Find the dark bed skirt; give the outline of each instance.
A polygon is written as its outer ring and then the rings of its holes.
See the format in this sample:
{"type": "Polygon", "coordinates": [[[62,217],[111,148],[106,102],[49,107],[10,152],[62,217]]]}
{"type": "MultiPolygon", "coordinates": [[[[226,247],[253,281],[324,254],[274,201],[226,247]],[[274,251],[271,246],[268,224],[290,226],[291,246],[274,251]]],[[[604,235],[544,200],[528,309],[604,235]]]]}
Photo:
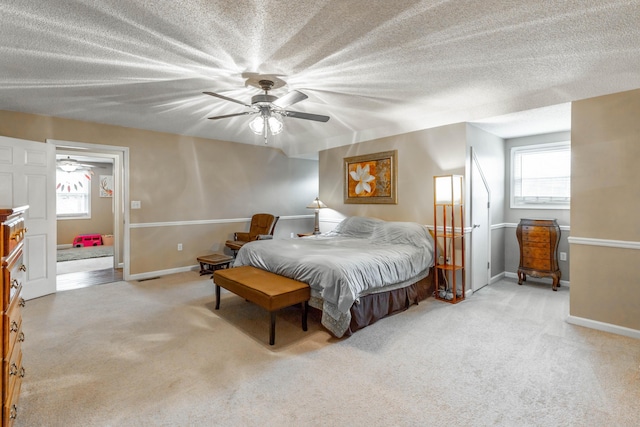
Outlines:
{"type": "Polygon", "coordinates": [[[376,322],[376,321],[388,316],[407,310],[410,306],[431,296],[435,288],[434,277],[434,268],[432,268],[428,276],[418,282],[406,287],[386,292],[371,294],[359,298],[359,302],[354,304],[351,308],[351,319],[350,326],[343,336],[349,336],[356,331],[376,322]]]}

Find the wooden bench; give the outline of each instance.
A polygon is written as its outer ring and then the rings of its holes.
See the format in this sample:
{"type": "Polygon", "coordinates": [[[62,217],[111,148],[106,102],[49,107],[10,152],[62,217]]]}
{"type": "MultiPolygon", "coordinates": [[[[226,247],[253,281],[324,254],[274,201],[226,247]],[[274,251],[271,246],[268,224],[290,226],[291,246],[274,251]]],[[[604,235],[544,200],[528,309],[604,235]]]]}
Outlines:
{"type": "Polygon", "coordinates": [[[234,268],[214,271],[213,280],[215,286],[216,304],[215,309],[219,310],[220,298],[220,286],[233,293],[270,311],[270,334],[269,345],[275,345],[275,316],[277,311],[286,307],[302,303],[302,330],[307,332],[308,301],[310,297],[310,288],[307,284],[250,266],[243,266],[234,268]]]}

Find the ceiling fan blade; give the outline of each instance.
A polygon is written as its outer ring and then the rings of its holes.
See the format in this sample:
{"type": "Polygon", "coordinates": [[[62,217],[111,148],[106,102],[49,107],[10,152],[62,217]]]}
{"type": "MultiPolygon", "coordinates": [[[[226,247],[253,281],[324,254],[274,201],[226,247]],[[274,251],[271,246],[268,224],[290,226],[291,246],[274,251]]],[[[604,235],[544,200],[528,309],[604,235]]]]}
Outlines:
{"type": "Polygon", "coordinates": [[[232,102],[248,107],[252,107],[249,105],[241,101],[230,98],[223,95],[212,92],[202,92],[205,94],[215,97],[232,102]]]}
{"type": "Polygon", "coordinates": [[[227,118],[232,117],[246,115],[255,114],[258,112],[254,111],[249,111],[251,112],[245,112],[232,114],[224,115],[220,116],[208,117],[208,119],[213,120],[227,118]]]}
{"type": "Polygon", "coordinates": [[[301,92],[296,90],[294,90],[281,97],[272,103],[279,108],[285,108],[308,98],[308,96],[301,92]]]}
{"type": "Polygon", "coordinates": [[[306,113],[294,111],[286,110],[283,115],[290,117],[296,118],[316,121],[323,122],[327,122],[330,118],[329,116],[313,114],[306,113]]]}

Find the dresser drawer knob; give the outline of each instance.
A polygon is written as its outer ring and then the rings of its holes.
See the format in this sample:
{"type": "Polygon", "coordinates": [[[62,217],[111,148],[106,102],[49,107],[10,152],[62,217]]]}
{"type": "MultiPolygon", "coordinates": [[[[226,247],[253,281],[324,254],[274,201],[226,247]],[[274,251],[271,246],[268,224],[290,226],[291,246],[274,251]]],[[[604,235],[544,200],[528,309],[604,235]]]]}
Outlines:
{"type": "Polygon", "coordinates": [[[25,336],[24,332],[20,332],[19,336],[18,337],[18,341],[20,342],[24,342],[25,338],[25,336]]]}
{"type": "Polygon", "coordinates": [[[25,307],[26,306],[26,302],[24,298],[20,298],[19,302],[19,306],[21,307],[25,307]]]}
{"type": "Polygon", "coordinates": [[[11,288],[13,288],[17,289],[18,288],[20,284],[18,280],[16,279],[12,279],[11,284],[11,288]]]}
{"type": "Polygon", "coordinates": [[[23,264],[21,264],[19,268],[19,271],[26,272],[27,269],[25,265],[23,264]]]}
{"type": "Polygon", "coordinates": [[[9,375],[14,376],[18,375],[18,368],[16,364],[15,363],[11,363],[9,371],[9,375]]]}
{"type": "Polygon", "coordinates": [[[18,323],[16,321],[12,321],[11,324],[10,328],[10,332],[17,332],[18,330],[18,323]]]}

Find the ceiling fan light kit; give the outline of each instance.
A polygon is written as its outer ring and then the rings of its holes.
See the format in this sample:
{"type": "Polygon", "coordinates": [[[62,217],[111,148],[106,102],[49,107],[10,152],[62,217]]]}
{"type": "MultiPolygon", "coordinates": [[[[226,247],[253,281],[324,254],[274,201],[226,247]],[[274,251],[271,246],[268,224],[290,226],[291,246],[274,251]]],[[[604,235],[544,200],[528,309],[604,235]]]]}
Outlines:
{"type": "Polygon", "coordinates": [[[251,105],[245,103],[213,92],[202,92],[205,94],[242,105],[253,110],[207,118],[213,120],[244,115],[248,115],[259,114],[248,124],[251,130],[254,134],[263,135],[265,144],[269,134],[276,135],[280,133],[284,129],[283,117],[288,117],[323,122],[327,122],[330,116],[311,114],[295,111],[286,110],[286,108],[307,98],[307,95],[299,91],[294,90],[279,98],[268,93],[273,88],[274,84],[273,80],[262,79],[258,81],[261,88],[266,93],[262,94],[254,95],[251,100],[251,105]]]}
{"type": "Polygon", "coordinates": [[[68,155],[66,159],[57,159],[57,167],[61,170],[69,173],[82,170],[89,170],[95,166],[81,163],[74,159],[70,158],[68,155]]]}

